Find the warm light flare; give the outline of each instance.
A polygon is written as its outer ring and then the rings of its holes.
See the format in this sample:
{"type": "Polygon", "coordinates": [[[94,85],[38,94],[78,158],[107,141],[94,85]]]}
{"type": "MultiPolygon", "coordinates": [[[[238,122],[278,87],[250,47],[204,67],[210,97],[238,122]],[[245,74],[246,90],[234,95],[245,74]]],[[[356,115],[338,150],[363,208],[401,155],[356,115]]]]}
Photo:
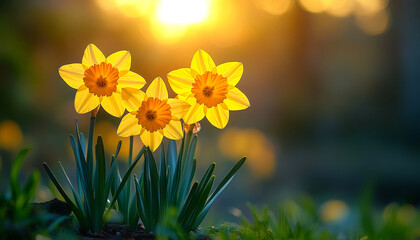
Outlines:
{"type": "Polygon", "coordinates": [[[157,16],[160,21],[167,24],[172,24],[187,25],[204,21],[208,17],[210,5],[208,0],[161,0],[157,7],[157,16]]]}
{"type": "Polygon", "coordinates": [[[326,11],[331,15],[337,17],[344,17],[348,16],[352,13],[354,9],[356,4],[355,0],[341,0],[337,1],[337,0],[332,2],[326,11]]]}
{"type": "Polygon", "coordinates": [[[356,14],[359,15],[370,15],[370,16],[374,15],[383,10],[387,7],[389,0],[357,0],[357,5],[355,11],[356,14]]]}
{"type": "Polygon", "coordinates": [[[387,30],[390,20],[388,11],[385,9],[382,10],[373,15],[356,15],[356,24],[366,33],[370,35],[378,35],[383,33],[387,30]]]}
{"type": "Polygon", "coordinates": [[[332,4],[333,0],[300,0],[299,2],[302,7],[308,11],[314,13],[319,13],[327,10],[331,4],[332,4]]]}
{"type": "Polygon", "coordinates": [[[292,0],[254,0],[255,5],[265,11],[273,15],[281,15],[285,13],[290,7],[292,2],[290,1],[292,0]]]}
{"type": "Polygon", "coordinates": [[[116,4],[118,8],[122,13],[128,17],[139,17],[144,15],[151,9],[153,0],[115,0],[116,4]]]}

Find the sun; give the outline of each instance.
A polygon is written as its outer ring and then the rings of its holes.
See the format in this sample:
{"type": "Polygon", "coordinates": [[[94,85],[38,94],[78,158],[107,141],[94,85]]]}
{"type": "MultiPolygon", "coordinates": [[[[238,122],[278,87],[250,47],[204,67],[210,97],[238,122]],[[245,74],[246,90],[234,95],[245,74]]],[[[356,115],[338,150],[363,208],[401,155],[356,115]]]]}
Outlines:
{"type": "Polygon", "coordinates": [[[167,24],[182,25],[188,25],[196,23],[202,22],[207,19],[210,11],[210,5],[209,0],[161,0],[157,7],[157,16],[160,22],[167,24]]]}

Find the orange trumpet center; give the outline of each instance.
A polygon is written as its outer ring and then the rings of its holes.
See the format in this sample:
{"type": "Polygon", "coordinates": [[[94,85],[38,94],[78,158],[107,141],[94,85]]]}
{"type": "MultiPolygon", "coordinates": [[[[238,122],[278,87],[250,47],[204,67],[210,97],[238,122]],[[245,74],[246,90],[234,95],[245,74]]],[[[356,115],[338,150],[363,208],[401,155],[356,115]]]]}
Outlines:
{"type": "Polygon", "coordinates": [[[115,68],[109,63],[102,62],[101,64],[95,64],[86,70],[85,70],[83,79],[85,84],[87,88],[88,86],[89,92],[99,97],[104,96],[111,96],[117,90],[117,86],[119,77],[119,72],[117,68],[115,68]]]}
{"type": "Polygon", "coordinates": [[[227,79],[221,75],[207,71],[201,75],[197,75],[193,84],[192,92],[194,96],[199,104],[205,104],[208,108],[216,106],[221,103],[226,99],[226,95],[228,92],[228,86],[227,79]]]}
{"type": "Polygon", "coordinates": [[[154,132],[165,127],[170,122],[172,118],[170,105],[167,104],[167,100],[162,100],[152,97],[148,97],[147,101],[143,101],[141,106],[138,110],[136,116],[138,120],[138,124],[150,132],[154,132]]]}

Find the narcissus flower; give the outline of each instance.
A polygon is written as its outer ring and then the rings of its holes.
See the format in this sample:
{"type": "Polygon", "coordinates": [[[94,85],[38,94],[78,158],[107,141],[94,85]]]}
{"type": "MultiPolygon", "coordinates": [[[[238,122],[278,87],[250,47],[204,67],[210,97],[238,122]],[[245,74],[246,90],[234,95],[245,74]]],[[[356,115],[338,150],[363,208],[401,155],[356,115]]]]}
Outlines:
{"type": "Polygon", "coordinates": [[[59,74],[69,86],[77,90],[75,98],[75,108],[78,113],[83,114],[91,111],[100,105],[110,114],[117,117],[121,117],[124,113],[126,104],[129,100],[129,96],[138,89],[144,86],[146,82],[143,77],[134,72],[130,71],[131,63],[131,54],[127,51],[118,51],[105,58],[104,54],[93,44],[89,44],[85,50],[81,63],[68,64],[60,67],[59,74]]]}
{"type": "Polygon", "coordinates": [[[124,116],[118,128],[117,133],[119,136],[126,137],[137,135],[139,135],[144,145],[149,147],[151,151],[155,151],[161,143],[163,136],[175,140],[181,139],[183,136],[183,131],[180,120],[188,110],[190,106],[187,102],[177,99],[168,98],[168,93],[164,82],[160,77],[156,77],[152,82],[145,93],[140,90],[138,90],[131,92],[132,96],[128,99],[126,107],[129,112],[128,114],[124,116]]]}
{"type": "Polygon", "coordinates": [[[211,57],[204,51],[200,49],[194,54],[190,68],[183,68],[170,72],[167,77],[170,85],[179,99],[183,100],[192,105],[183,118],[187,124],[192,124],[201,120],[206,116],[210,123],[218,128],[224,128],[229,120],[229,110],[242,110],[248,108],[250,104],[248,99],[239,89],[235,87],[239,81],[243,73],[243,67],[242,63],[236,62],[229,62],[216,66],[211,57]]]}

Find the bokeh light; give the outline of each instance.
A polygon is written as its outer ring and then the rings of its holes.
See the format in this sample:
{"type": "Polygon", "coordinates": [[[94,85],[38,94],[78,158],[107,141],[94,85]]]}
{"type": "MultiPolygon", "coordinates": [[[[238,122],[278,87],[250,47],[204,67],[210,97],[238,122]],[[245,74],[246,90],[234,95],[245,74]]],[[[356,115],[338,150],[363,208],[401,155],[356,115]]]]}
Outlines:
{"type": "Polygon", "coordinates": [[[320,207],[320,213],[321,217],[324,222],[336,222],[341,221],[347,217],[349,213],[349,208],[345,202],[340,200],[330,200],[326,202],[320,207]]]}
{"type": "Polygon", "coordinates": [[[275,159],[274,146],[262,132],[256,129],[243,129],[232,128],[224,130],[224,131],[219,140],[219,147],[222,153],[227,157],[237,161],[239,159],[244,156],[247,156],[247,163],[252,173],[260,177],[267,178],[273,175],[275,168],[275,159]]]}
{"type": "Polygon", "coordinates": [[[334,2],[333,0],[326,10],[328,14],[329,14],[336,17],[344,17],[348,16],[352,13],[354,9],[356,4],[355,0],[335,0],[334,2]]]}
{"type": "Polygon", "coordinates": [[[372,15],[361,15],[357,14],[356,17],[356,22],[359,28],[363,30],[366,33],[370,35],[376,35],[381,34],[385,32],[389,24],[390,19],[389,18],[389,14],[387,10],[386,9],[382,9],[382,10],[372,15]]]}
{"type": "Polygon", "coordinates": [[[389,0],[357,0],[356,3],[355,13],[358,15],[374,15],[383,10],[387,7],[388,3],[389,0]]]}
{"type": "Polygon", "coordinates": [[[8,150],[15,150],[22,146],[21,145],[23,140],[23,135],[21,130],[18,124],[15,122],[11,120],[5,120],[1,122],[0,123],[0,148],[2,148],[8,150]]]}
{"type": "Polygon", "coordinates": [[[397,215],[397,220],[402,223],[405,224],[409,224],[413,222],[417,216],[416,209],[413,205],[409,204],[405,204],[399,208],[397,215]]]}
{"type": "Polygon", "coordinates": [[[331,4],[332,4],[333,0],[299,0],[300,5],[306,10],[313,13],[319,13],[324,11],[328,9],[331,4]]]}
{"type": "Polygon", "coordinates": [[[273,15],[281,15],[285,13],[291,6],[292,1],[290,0],[254,0],[254,4],[261,9],[273,15]]]}

